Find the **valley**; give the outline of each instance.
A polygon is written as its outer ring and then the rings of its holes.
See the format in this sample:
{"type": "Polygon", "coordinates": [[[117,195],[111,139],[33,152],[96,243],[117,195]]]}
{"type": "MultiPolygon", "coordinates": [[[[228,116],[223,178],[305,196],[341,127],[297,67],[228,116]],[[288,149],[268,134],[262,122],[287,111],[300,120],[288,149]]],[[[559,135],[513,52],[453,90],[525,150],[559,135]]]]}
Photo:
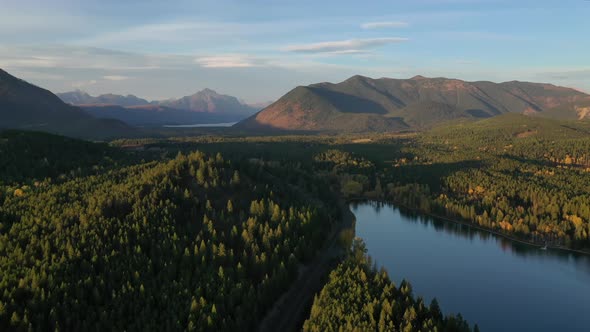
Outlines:
{"type": "Polygon", "coordinates": [[[578,329],[585,323],[578,309],[586,306],[585,273],[590,246],[590,123],[585,115],[590,96],[577,90],[546,84],[519,82],[469,82],[447,78],[375,79],[356,75],[338,84],[323,83],[297,87],[258,112],[235,98],[207,89],[183,98],[149,102],[133,95],[106,94],[94,97],[80,91],[56,95],[0,70],[0,286],[0,330],[79,330],[318,331],[331,330],[426,331],[533,330],[578,329]],[[573,306],[560,295],[539,290],[550,282],[559,294],[577,294],[573,306]],[[550,303],[520,314],[517,308],[531,302],[550,303]],[[430,262],[430,249],[445,256],[430,262]],[[448,288],[456,282],[468,290],[448,288]],[[542,320],[534,318],[549,309],[542,320]],[[498,326],[496,316],[505,317],[498,326]]]}
{"type": "Polygon", "coordinates": [[[507,0],[327,1],[60,1],[4,1],[0,6],[0,310],[0,331],[355,332],[456,332],[587,331],[590,321],[590,81],[589,53],[590,1],[507,0]]]}
{"type": "MultiPolygon", "coordinates": [[[[341,200],[371,199],[403,205],[423,213],[432,214],[541,246],[568,248],[590,253],[588,171],[589,129],[587,122],[560,121],[509,114],[480,121],[450,124],[421,133],[381,133],[326,135],[242,136],[231,129],[190,128],[194,135],[163,138],[122,139],[100,144],[23,131],[5,131],[0,146],[5,162],[0,165],[1,182],[0,231],[4,292],[0,322],[1,326],[62,326],[68,329],[134,326],[143,330],[150,326],[210,330],[253,330],[275,308],[272,326],[310,330],[325,329],[327,322],[345,319],[362,325],[367,319],[342,311],[318,313],[317,306],[354,308],[334,296],[343,292],[334,286],[344,268],[380,279],[375,289],[391,289],[391,297],[378,299],[391,304],[411,295],[410,286],[387,276],[399,276],[394,263],[386,273],[371,270],[373,258],[349,248],[354,241],[355,230],[341,229],[341,200]],[[133,312],[133,322],[120,314],[106,326],[100,314],[108,295],[122,312],[133,312]],[[341,254],[328,256],[335,273],[325,267],[325,247],[336,229],[341,254]],[[327,289],[311,304],[319,280],[325,280],[327,289]],[[162,302],[177,312],[163,311],[162,302]],[[75,300],[85,298],[84,310],[75,300]],[[197,297],[186,290],[197,287],[197,297]],[[165,294],[159,285],[170,284],[165,294]],[[59,287],[52,280],[58,278],[63,281],[59,287]],[[71,151],[69,158],[59,151],[71,151]],[[526,183],[513,180],[526,177],[526,183]]],[[[411,296],[388,314],[373,311],[375,321],[396,328],[417,324],[453,331],[471,330],[479,321],[459,305],[447,307],[441,296],[441,309],[411,296]],[[466,316],[444,316],[464,311],[466,316]]],[[[430,301],[442,292],[424,290],[417,293],[430,301]]],[[[373,243],[366,237],[371,257],[373,243]]]]}

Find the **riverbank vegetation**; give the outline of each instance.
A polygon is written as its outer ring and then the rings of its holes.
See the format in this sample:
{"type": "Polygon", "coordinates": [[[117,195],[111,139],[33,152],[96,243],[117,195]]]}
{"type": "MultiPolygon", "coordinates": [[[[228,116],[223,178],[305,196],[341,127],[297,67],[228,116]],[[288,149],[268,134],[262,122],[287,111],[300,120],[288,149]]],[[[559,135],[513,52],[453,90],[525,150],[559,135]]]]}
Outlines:
{"type": "Polygon", "coordinates": [[[324,174],[337,183],[341,194],[346,199],[365,198],[391,201],[420,211],[474,224],[530,243],[590,251],[590,179],[590,125],[585,122],[562,122],[539,118],[510,114],[477,122],[458,123],[439,127],[421,134],[382,134],[327,136],[301,136],[229,137],[207,136],[151,141],[146,147],[162,149],[194,149],[219,150],[238,158],[250,158],[292,165],[316,174],[324,174]]]}
{"type": "MultiPolygon", "coordinates": [[[[361,239],[355,239],[348,257],[336,269],[332,271],[326,284],[313,303],[310,316],[304,323],[303,331],[309,332],[332,331],[448,331],[472,331],[466,321],[459,315],[451,315],[444,317],[435,298],[428,306],[421,298],[414,298],[410,282],[402,281],[398,288],[389,278],[385,269],[377,270],[372,264],[371,258],[367,256],[364,244],[361,239]]],[[[479,331],[476,324],[473,331],[479,331]]]]}
{"type": "Polygon", "coordinates": [[[415,156],[411,159],[399,159],[395,166],[382,177],[382,181],[389,183],[388,199],[419,210],[473,223],[486,228],[541,245],[551,245],[584,250],[590,250],[590,189],[587,185],[590,181],[590,131],[587,125],[581,124],[577,127],[542,119],[527,119],[526,123],[519,117],[509,117],[510,124],[495,118],[466,126],[462,125],[437,129],[423,135],[407,147],[406,151],[415,156]]]}

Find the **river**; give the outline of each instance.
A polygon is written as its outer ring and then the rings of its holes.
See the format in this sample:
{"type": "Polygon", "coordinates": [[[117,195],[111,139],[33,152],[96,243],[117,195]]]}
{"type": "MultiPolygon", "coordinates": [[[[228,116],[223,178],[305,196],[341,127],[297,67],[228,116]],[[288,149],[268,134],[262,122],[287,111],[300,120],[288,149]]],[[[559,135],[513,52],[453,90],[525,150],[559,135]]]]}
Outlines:
{"type": "Polygon", "coordinates": [[[369,253],[379,266],[384,266],[397,286],[404,279],[410,281],[415,295],[424,297],[428,305],[432,298],[436,297],[444,313],[460,313],[472,324],[477,323],[482,331],[590,331],[590,256],[553,249],[543,250],[463,225],[406,211],[402,211],[394,206],[374,202],[352,203],[351,210],[356,216],[356,235],[365,241],[369,253]]]}

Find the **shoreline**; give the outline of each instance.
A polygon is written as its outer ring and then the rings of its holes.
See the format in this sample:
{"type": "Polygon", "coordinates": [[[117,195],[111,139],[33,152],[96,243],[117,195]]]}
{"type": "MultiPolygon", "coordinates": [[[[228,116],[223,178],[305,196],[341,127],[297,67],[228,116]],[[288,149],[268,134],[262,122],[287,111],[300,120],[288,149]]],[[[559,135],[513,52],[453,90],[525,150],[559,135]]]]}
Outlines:
{"type": "MultiPolygon", "coordinates": [[[[324,278],[329,274],[333,267],[337,265],[340,257],[343,253],[343,249],[338,242],[339,235],[343,230],[351,229],[355,232],[356,216],[351,209],[351,204],[358,202],[375,202],[390,205],[396,208],[410,211],[422,216],[439,219],[443,221],[472,228],[514,242],[538,248],[543,246],[474,224],[409,207],[393,201],[386,201],[382,199],[373,199],[358,197],[341,201],[342,218],[335,225],[327,239],[325,246],[319,249],[318,256],[306,266],[302,266],[298,276],[289,288],[275,303],[263,318],[257,328],[260,332],[275,331],[278,326],[282,332],[294,331],[300,328],[309,313],[314,296],[323,288],[325,282],[324,278]]],[[[548,249],[558,250],[583,255],[590,256],[590,252],[555,246],[547,246],[548,249]]]]}
{"type": "MultiPolygon", "coordinates": [[[[539,248],[542,248],[543,246],[527,240],[517,238],[476,224],[447,217],[428,212],[425,212],[416,208],[412,208],[400,203],[387,201],[380,199],[355,198],[347,200],[348,203],[364,201],[365,202],[370,201],[393,205],[398,208],[402,208],[409,210],[418,214],[435,218],[461,225],[466,226],[498,236],[511,241],[539,248]]],[[[546,249],[558,250],[590,256],[590,251],[586,251],[559,246],[552,246],[548,245],[546,249]]]]}

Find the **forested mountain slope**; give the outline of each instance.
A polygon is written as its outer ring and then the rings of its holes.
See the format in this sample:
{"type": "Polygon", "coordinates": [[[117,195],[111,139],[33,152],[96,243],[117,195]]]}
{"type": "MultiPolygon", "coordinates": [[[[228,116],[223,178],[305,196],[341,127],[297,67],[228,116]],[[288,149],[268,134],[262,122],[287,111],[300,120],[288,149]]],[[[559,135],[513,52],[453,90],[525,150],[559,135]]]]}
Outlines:
{"type": "Polygon", "coordinates": [[[92,169],[99,169],[105,167],[116,167],[126,159],[130,159],[134,157],[119,150],[111,147],[104,143],[95,143],[39,132],[34,132],[11,130],[0,131],[0,183],[27,183],[33,181],[41,181],[47,178],[57,179],[67,177],[73,174],[80,175],[92,169]]]}
{"type": "Polygon", "coordinates": [[[122,330],[253,330],[259,320],[295,276],[299,264],[314,256],[336,216],[321,180],[302,174],[295,178],[306,186],[296,189],[287,182],[282,170],[248,162],[240,163],[201,153],[178,156],[171,161],[141,163],[117,169],[108,169],[95,175],[74,177],[68,181],[54,184],[46,181],[35,187],[6,187],[0,198],[0,281],[3,291],[0,295],[0,328],[4,330],[24,329],[77,330],[95,329],[122,330]]]}
{"type": "Polygon", "coordinates": [[[237,125],[245,129],[263,129],[317,131],[346,131],[350,132],[371,131],[396,131],[407,128],[421,128],[453,119],[466,118],[476,119],[490,117],[506,113],[516,113],[554,117],[576,117],[580,119],[586,118],[589,113],[584,111],[586,106],[590,106],[590,96],[577,90],[546,84],[513,81],[501,83],[495,83],[483,81],[469,82],[455,79],[415,77],[409,79],[371,78],[360,76],[354,76],[338,84],[322,83],[296,88],[262,111],[237,125]]]}

